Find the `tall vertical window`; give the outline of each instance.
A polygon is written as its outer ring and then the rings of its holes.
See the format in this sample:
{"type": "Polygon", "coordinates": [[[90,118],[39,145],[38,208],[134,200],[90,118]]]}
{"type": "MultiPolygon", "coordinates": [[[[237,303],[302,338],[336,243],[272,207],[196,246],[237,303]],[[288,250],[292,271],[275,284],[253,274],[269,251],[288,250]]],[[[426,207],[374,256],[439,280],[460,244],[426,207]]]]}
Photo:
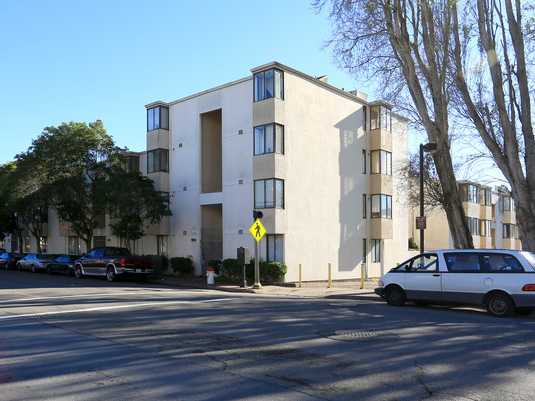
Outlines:
{"type": "Polygon", "coordinates": [[[367,196],[368,195],[364,194],[362,196],[362,216],[364,219],[367,218],[367,196]]]}
{"type": "Polygon", "coordinates": [[[392,196],[383,194],[376,194],[371,196],[371,218],[383,218],[392,219],[392,196]]]}
{"type": "Polygon", "coordinates": [[[168,107],[162,106],[157,106],[152,108],[147,109],[147,131],[150,131],[158,129],[169,129],[169,111],[168,107]]]}
{"type": "Polygon", "coordinates": [[[500,198],[501,206],[502,211],[512,211],[513,209],[513,202],[510,196],[504,195],[503,194],[500,198]]]}
{"type": "Polygon", "coordinates": [[[75,236],[69,236],[68,239],[68,251],[69,255],[79,255],[80,253],[80,244],[79,237],[75,236]]]}
{"type": "Polygon", "coordinates": [[[140,163],[139,165],[140,160],[139,156],[135,155],[129,155],[128,157],[127,155],[125,162],[124,161],[125,169],[128,172],[139,172],[140,168],[140,163]]]}
{"type": "Polygon", "coordinates": [[[284,208],[284,181],[279,179],[267,179],[263,180],[254,180],[254,200],[255,208],[284,208]]]}
{"type": "Polygon", "coordinates": [[[363,149],[362,152],[362,173],[365,174],[367,173],[367,153],[365,149],[363,149]]]}
{"type": "Polygon", "coordinates": [[[381,240],[379,239],[373,239],[372,238],[371,243],[372,263],[380,263],[381,261],[381,240]]]}
{"type": "Polygon", "coordinates": [[[472,235],[479,236],[480,234],[480,220],[477,218],[471,217],[467,217],[467,221],[469,228],[469,230],[472,235]]]}
{"type": "Polygon", "coordinates": [[[367,106],[363,106],[362,111],[363,109],[363,126],[364,130],[367,130],[367,106]]]}
{"type": "Polygon", "coordinates": [[[254,74],[254,100],[255,102],[270,98],[274,98],[284,99],[284,80],[283,71],[276,69],[269,69],[271,70],[262,71],[254,74]]]}
{"type": "Polygon", "coordinates": [[[514,239],[518,237],[517,232],[517,227],[513,224],[503,224],[502,229],[502,237],[505,239],[514,239]]]}
{"type": "Polygon", "coordinates": [[[482,188],[482,200],[484,205],[487,206],[492,206],[492,190],[488,188],[484,188],[483,190],[482,188]]]}
{"type": "Polygon", "coordinates": [[[284,154],[284,126],[274,123],[273,124],[269,124],[258,126],[254,128],[254,155],[258,155],[274,153],[284,154]]]}
{"type": "Polygon", "coordinates": [[[381,106],[372,106],[370,109],[370,129],[372,130],[381,128],[387,132],[391,132],[392,125],[391,124],[391,111],[387,107],[381,106]]]}
{"type": "Polygon", "coordinates": [[[480,220],[480,235],[484,237],[490,237],[491,235],[491,221],[489,220],[480,220]]]}
{"type": "Polygon", "coordinates": [[[169,172],[168,149],[156,149],[147,152],[147,173],[162,172],[169,172]]]}
{"type": "Polygon", "coordinates": [[[479,186],[472,184],[467,184],[465,189],[466,193],[466,200],[471,203],[480,203],[480,190],[479,186]]]}
{"type": "Polygon", "coordinates": [[[275,262],[284,263],[284,236],[279,234],[269,234],[265,236],[267,237],[266,246],[266,254],[268,262],[275,262]]]}
{"type": "Polygon", "coordinates": [[[48,238],[45,236],[41,236],[39,239],[40,248],[42,253],[47,253],[48,251],[48,238]]]}
{"type": "Polygon", "coordinates": [[[168,254],[168,236],[166,235],[158,235],[157,238],[157,255],[162,256],[167,256],[168,254]]]}
{"type": "Polygon", "coordinates": [[[367,247],[367,240],[365,237],[362,241],[362,253],[363,257],[362,258],[362,262],[365,263],[367,262],[367,252],[368,254],[367,247]]]}
{"type": "Polygon", "coordinates": [[[381,150],[375,150],[370,152],[370,162],[371,166],[370,173],[373,174],[392,175],[392,153],[387,151],[381,150]]]}

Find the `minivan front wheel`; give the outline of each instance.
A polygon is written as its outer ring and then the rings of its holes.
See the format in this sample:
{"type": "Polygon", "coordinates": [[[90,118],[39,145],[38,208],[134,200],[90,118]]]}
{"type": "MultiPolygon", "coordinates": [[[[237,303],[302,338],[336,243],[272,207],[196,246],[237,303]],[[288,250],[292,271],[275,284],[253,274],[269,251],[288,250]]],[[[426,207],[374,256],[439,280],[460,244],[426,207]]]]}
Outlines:
{"type": "Polygon", "coordinates": [[[487,308],[488,312],[494,316],[499,317],[506,317],[514,315],[515,308],[514,303],[508,295],[500,293],[495,293],[489,295],[487,299],[487,308]]]}
{"type": "Polygon", "coordinates": [[[76,266],[74,272],[74,274],[77,279],[81,279],[83,276],[82,270],[80,266],[76,266]]]}
{"type": "Polygon", "coordinates": [[[403,306],[405,303],[406,299],[406,295],[402,288],[401,288],[397,286],[387,287],[385,294],[385,298],[388,304],[394,306],[403,306]]]}

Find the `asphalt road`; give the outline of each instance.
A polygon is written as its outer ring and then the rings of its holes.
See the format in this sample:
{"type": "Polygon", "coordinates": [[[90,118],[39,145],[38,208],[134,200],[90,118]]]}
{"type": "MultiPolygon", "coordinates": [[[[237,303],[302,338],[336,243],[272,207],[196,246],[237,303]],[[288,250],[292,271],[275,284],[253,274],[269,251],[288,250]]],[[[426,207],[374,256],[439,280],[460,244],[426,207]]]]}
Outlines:
{"type": "Polygon", "coordinates": [[[126,282],[110,284],[97,280],[14,272],[0,272],[0,400],[84,400],[366,400],[429,400],[433,401],[496,400],[535,400],[535,317],[496,319],[476,310],[429,307],[389,307],[373,297],[354,297],[323,299],[284,298],[203,290],[176,289],[126,282]]]}

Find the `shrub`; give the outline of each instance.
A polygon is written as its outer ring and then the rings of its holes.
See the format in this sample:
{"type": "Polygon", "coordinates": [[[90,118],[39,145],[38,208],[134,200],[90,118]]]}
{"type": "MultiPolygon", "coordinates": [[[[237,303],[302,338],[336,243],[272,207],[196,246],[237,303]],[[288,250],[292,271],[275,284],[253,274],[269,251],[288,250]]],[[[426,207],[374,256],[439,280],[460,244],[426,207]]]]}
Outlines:
{"type": "Polygon", "coordinates": [[[153,275],[159,277],[167,273],[169,264],[169,260],[166,256],[160,255],[141,255],[149,264],[153,266],[154,270],[153,275]]]}
{"type": "Polygon", "coordinates": [[[413,237],[410,237],[408,241],[408,245],[409,249],[419,249],[419,248],[415,241],[413,237]]]}
{"type": "MultiPolygon", "coordinates": [[[[284,281],[284,277],[287,271],[286,265],[276,262],[268,262],[260,261],[260,274],[261,282],[267,284],[280,283],[284,281]]],[[[239,264],[237,259],[226,259],[222,261],[221,276],[220,274],[222,280],[237,283],[241,283],[243,279],[243,267],[239,264]]],[[[254,281],[254,259],[248,264],[246,266],[246,275],[248,284],[252,284],[254,281]]]]}
{"type": "Polygon", "coordinates": [[[172,270],[176,273],[177,273],[181,275],[192,275],[194,271],[194,267],[192,259],[184,257],[174,257],[170,259],[171,265],[172,270]]]}

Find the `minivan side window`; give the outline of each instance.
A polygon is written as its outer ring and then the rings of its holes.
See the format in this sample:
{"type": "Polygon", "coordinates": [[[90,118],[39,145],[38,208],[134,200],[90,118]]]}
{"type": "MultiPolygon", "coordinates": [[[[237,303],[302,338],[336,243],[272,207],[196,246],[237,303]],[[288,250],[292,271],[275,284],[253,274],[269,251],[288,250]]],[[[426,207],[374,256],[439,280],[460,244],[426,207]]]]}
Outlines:
{"type": "Polygon", "coordinates": [[[479,253],[445,253],[444,256],[446,263],[447,268],[449,272],[456,273],[480,273],[481,271],[479,257],[479,253]]]}
{"type": "Polygon", "coordinates": [[[482,268],[485,272],[492,273],[524,273],[524,269],[518,260],[514,256],[507,254],[489,253],[487,254],[481,254],[481,262],[482,268]]]}
{"type": "Polygon", "coordinates": [[[425,272],[432,273],[438,271],[438,256],[435,254],[422,254],[411,259],[391,270],[391,271],[396,272],[409,272],[407,273],[416,272],[416,273],[425,272]]]}

